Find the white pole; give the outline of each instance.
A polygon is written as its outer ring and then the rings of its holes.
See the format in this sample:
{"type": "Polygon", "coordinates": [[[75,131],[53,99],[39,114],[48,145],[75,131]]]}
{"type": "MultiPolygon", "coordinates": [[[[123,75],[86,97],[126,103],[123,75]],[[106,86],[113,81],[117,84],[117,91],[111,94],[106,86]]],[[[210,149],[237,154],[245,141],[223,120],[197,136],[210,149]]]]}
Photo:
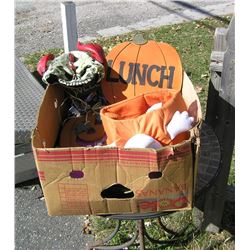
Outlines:
{"type": "Polygon", "coordinates": [[[61,5],[61,11],[62,25],[63,31],[64,49],[65,53],[69,52],[70,51],[76,50],[76,46],[78,37],[77,32],[76,10],[75,3],[71,2],[72,1],[68,1],[66,2],[62,2],[61,5]]]}

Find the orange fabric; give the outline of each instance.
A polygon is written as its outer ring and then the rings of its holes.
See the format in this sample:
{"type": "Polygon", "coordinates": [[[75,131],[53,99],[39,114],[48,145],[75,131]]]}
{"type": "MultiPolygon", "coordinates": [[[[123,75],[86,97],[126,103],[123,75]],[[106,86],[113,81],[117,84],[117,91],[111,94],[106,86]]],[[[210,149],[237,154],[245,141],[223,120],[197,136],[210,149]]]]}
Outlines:
{"type": "Polygon", "coordinates": [[[188,109],[180,93],[175,90],[164,89],[166,90],[158,90],[154,92],[149,92],[102,108],[100,112],[104,129],[107,135],[107,144],[113,143],[115,140],[118,147],[123,147],[127,140],[137,133],[143,133],[152,137],[158,141],[164,146],[170,144],[176,144],[188,138],[190,133],[186,132],[179,135],[172,141],[165,127],[169,122],[176,111],[182,112],[188,109]],[[147,109],[153,105],[162,101],[162,108],[146,113],[147,109]]]}

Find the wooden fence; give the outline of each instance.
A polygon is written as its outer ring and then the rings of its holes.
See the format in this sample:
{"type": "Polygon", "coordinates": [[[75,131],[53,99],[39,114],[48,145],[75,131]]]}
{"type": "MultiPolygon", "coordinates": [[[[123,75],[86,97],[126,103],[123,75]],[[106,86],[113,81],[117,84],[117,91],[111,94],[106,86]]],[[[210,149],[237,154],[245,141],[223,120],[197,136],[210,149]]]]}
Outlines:
{"type": "Polygon", "coordinates": [[[215,32],[214,43],[214,49],[211,54],[211,64],[210,62],[211,79],[209,85],[205,123],[211,126],[219,140],[221,151],[220,171],[215,182],[205,196],[204,213],[204,227],[209,231],[218,231],[221,225],[221,221],[224,209],[227,185],[228,179],[234,147],[235,135],[235,18],[233,17],[229,25],[228,29],[222,28],[217,28],[215,32]]]}

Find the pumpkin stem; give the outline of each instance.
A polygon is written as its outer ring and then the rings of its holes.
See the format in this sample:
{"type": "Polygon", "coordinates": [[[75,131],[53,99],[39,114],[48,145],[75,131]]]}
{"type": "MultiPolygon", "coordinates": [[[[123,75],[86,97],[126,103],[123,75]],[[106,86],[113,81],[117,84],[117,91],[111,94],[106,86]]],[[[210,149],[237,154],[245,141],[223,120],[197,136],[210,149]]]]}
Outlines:
{"type": "Polygon", "coordinates": [[[145,39],[144,38],[142,34],[136,34],[133,39],[133,42],[138,45],[142,45],[147,43],[148,41],[145,39]]]}

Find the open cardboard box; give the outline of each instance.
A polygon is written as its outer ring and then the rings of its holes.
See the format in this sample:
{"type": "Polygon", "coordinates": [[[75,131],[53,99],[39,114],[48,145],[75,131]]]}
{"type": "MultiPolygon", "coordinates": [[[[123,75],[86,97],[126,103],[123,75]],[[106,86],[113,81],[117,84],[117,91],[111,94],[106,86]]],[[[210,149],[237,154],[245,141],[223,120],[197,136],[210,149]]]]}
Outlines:
{"type": "MultiPolygon", "coordinates": [[[[47,88],[40,108],[36,127],[33,132],[32,143],[36,164],[49,215],[103,214],[136,213],[191,209],[193,204],[193,196],[199,148],[199,130],[196,126],[192,131],[190,139],[178,145],[165,147],[159,150],[149,149],[92,148],[88,147],[55,148],[62,120],[58,107],[64,98],[64,88],[58,85],[54,85],[47,88]],[[106,189],[117,183],[122,185],[133,191],[133,198],[103,198],[101,194],[106,189]],[[72,171],[82,171],[82,178],[71,178],[72,171]],[[157,175],[159,171],[161,176],[157,175]]],[[[200,104],[192,84],[185,73],[182,91],[187,107],[196,102],[198,109],[198,117],[201,118],[200,104]]]]}
{"type": "Polygon", "coordinates": [[[105,214],[142,213],[162,211],[188,210],[192,208],[193,204],[195,181],[200,144],[199,128],[202,115],[200,103],[191,81],[184,71],[181,92],[183,97],[192,114],[197,118],[198,124],[191,130],[189,139],[177,145],[167,146],[157,150],[153,149],[126,149],[114,147],[110,148],[100,147],[72,147],[62,148],[56,147],[62,123],[66,114],[66,109],[62,110],[60,106],[64,99],[65,93],[63,87],[57,84],[48,86],[39,110],[36,127],[33,132],[32,143],[34,156],[49,215],[78,215],[89,214],[98,215],[105,214]]]}

